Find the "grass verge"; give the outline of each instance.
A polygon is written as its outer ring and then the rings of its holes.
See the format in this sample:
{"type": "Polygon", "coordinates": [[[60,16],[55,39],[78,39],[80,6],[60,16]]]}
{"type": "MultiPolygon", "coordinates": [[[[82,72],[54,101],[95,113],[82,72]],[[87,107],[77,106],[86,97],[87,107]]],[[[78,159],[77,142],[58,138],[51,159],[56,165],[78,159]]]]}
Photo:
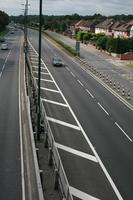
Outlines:
{"type": "Polygon", "coordinates": [[[59,40],[56,39],[47,33],[46,32],[42,32],[49,37],[62,47],[70,53],[71,55],[76,56],[76,52],[75,49],[69,46],[63,42],[59,40]]]}

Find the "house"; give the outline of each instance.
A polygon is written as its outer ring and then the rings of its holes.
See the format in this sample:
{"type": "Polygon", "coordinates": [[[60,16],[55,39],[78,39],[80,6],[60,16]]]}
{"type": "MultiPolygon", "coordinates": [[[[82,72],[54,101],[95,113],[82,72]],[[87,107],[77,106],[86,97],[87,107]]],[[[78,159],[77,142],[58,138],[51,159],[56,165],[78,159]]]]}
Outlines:
{"type": "Polygon", "coordinates": [[[113,38],[114,37],[115,38],[120,37],[120,31],[119,33],[118,28],[124,24],[126,22],[122,21],[116,21],[111,28],[113,38]]]}
{"type": "Polygon", "coordinates": [[[82,20],[78,21],[75,25],[75,30],[78,31],[83,31],[90,32],[94,33],[95,31],[95,27],[99,22],[100,21],[93,19],[95,20],[82,20]]]}
{"type": "Polygon", "coordinates": [[[103,33],[108,36],[112,36],[112,29],[111,29],[115,22],[114,19],[110,18],[107,18],[106,20],[100,23],[95,26],[95,33],[99,34],[97,33],[103,33]]]}
{"type": "Polygon", "coordinates": [[[130,21],[126,23],[121,24],[123,25],[117,27],[113,29],[114,33],[114,35],[118,37],[118,36],[121,37],[125,38],[129,37],[133,37],[133,20],[130,21]]]}

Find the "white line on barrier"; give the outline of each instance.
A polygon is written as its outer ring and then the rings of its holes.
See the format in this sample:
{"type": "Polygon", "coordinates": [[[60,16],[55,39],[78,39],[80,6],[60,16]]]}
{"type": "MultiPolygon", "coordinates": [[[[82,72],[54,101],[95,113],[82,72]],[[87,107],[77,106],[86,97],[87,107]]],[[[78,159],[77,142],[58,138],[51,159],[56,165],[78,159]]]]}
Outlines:
{"type": "Polygon", "coordinates": [[[53,104],[65,107],[68,107],[67,104],[65,104],[53,101],[47,99],[41,98],[42,100],[43,101],[53,104]]]}
{"type": "Polygon", "coordinates": [[[131,142],[133,142],[133,141],[125,132],[119,125],[116,121],[115,124],[124,134],[130,141],[131,142]]]}
{"type": "Polygon", "coordinates": [[[70,191],[73,196],[74,194],[74,196],[79,198],[83,200],[101,200],[99,199],[94,197],[88,194],[77,189],[73,187],[69,186],[70,191]]]}
{"type": "Polygon", "coordinates": [[[84,158],[92,161],[98,163],[98,162],[95,156],[93,156],[88,154],[74,149],[60,144],[59,143],[55,143],[56,147],[63,150],[71,153],[84,158]]]}
{"type": "Polygon", "coordinates": [[[60,120],[54,119],[56,118],[46,117],[48,121],[50,121],[61,125],[66,126],[70,128],[72,128],[76,130],[80,130],[80,128],[78,126],[74,125],[71,124],[60,120]]]}

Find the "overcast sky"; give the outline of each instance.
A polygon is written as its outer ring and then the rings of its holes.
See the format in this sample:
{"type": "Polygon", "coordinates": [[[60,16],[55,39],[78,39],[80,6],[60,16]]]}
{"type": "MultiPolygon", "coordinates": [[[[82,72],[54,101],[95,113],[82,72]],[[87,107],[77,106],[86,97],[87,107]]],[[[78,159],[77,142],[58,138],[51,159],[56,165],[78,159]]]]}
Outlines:
{"type": "MultiPolygon", "coordinates": [[[[43,14],[54,15],[61,15],[72,14],[76,13],[82,15],[92,15],[96,13],[99,13],[106,16],[118,14],[133,14],[133,0],[42,0],[43,2],[43,14]]],[[[23,12],[24,6],[20,4],[25,4],[25,0],[0,0],[0,10],[5,11],[7,14],[12,15],[18,15],[23,14],[23,12]]],[[[38,14],[39,6],[39,0],[28,0],[30,5],[29,8],[29,14],[38,14]]]]}

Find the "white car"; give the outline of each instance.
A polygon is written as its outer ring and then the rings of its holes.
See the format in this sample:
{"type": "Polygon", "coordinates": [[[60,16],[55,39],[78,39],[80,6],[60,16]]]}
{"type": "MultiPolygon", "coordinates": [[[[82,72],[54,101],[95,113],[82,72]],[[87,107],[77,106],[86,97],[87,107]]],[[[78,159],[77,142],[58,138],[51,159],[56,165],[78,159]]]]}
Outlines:
{"type": "Polygon", "coordinates": [[[64,64],[62,60],[56,56],[54,56],[52,60],[53,67],[54,66],[63,66],[64,64]]]}
{"type": "Polygon", "coordinates": [[[4,42],[1,46],[1,50],[7,50],[8,49],[8,45],[5,43],[4,42]]]}

